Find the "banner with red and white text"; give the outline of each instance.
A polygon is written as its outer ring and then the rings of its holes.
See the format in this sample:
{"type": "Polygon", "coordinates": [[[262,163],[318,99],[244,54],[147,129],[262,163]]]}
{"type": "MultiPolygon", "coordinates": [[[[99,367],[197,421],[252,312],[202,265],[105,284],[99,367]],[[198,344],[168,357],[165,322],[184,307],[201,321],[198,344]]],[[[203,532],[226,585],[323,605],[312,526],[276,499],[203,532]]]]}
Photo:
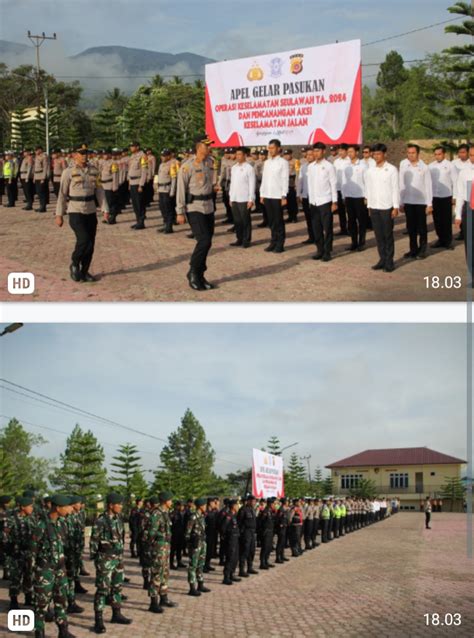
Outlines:
{"type": "Polygon", "coordinates": [[[280,497],[284,497],[283,461],[282,457],[265,452],[258,449],[253,449],[252,476],[252,492],[257,498],[280,497]]]}
{"type": "Polygon", "coordinates": [[[229,146],[266,146],[270,139],[278,138],[283,145],[305,145],[320,141],[327,143],[360,143],[362,139],[361,110],[361,40],[352,41],[209,64],[205,66],[206,89],[206,132],[218,147],[229,146]]]}

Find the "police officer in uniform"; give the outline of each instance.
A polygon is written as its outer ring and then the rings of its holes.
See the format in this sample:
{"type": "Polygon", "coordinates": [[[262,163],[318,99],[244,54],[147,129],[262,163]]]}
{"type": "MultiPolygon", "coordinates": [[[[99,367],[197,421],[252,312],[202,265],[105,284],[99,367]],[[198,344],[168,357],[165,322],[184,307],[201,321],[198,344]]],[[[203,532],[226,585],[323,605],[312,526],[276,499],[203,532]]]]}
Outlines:
{"type": "Polygon", "coordinates": [[[18,194],[18,181],[17,183],[19,169],[18,162],[13,152],[8,150],[5,155],[5,160],[3,166],[3,176],[8,202],[7,207],[15,207],[18,194]]]}
{"type": "Polygon", "coordinates": [[[145,193],[148,176],[148,161],[147,157],[140,149],[140,144],[137,142],[131,142],[130,147],[131,155],[128,162],[128,179],[130,191],[130,197],[137,222],[130,227],[135,230],[140,230],[145,228],[144,224],[146,213],[146,204],[145,193]]]}
{"type": "Polygon", "coordinates": [[[37,146],[35,150],[34,167],[34,177],[36,192],[39,202],[39,208],[35,211],[41,213],[46,213],[46,206],[48,202],[49,195],[48,190],[48,182],[50,174],[49,158],[43,151],[42,146],[37,146]]]}
{"type": "Polygon", "coordinates": [[[205,513],[207,502],[206,497],[200,497],[195,500],[196,509],[190,513],[187,523],[185,537],[188,548],[189,559],[188,574],[189,590],[188,595],[193,596],[199,596],[203,593],[207,593],[211,591],[204,585],[203,571],[205,563],[206,550],[205,529],[205,513]]]}
{"type": "Polygon", "coordinates": [[[187,275],[190,287],[197,291],[209,290],[216,287],[205,279],[204,274],[207,268],[207,256],[211,247],[215,224],[215,210],[213,202],[214,178],[213,162],[209,160],[210,146],[213,142],[205,136],[201,136],[196,139],[196,156],[182,165],[178,175],[177,205],[178,217],[178,223],[183,224],[187,215],[196,243],[190,262],[190,269],[187,275]]]}
{"type": "Polygon", "coordinates": [[[255,574],[259,573],[253,567],[253,561],[255,556],[256,536],[256,529],[257,525],[255,507],[256,497],[251,494],[246,495],[245,504],[238,512],[237,518],[240,530],[239,565],[239,577],[248,577],[249,574],[255,574]]]}
{"type": "Polygon", "coordinates": [[[34,188],[34,170],[32,154],[30,150],[24,150],[22,161],[20,167],[20,179],[25,200],[26,205],[23,210],[33,210],[34,188]]]}
{"type": "Polygon", "coordinates": [[[104,153],[104,157],[101,161],[99,166],[100,174],[100,182],[104,191],[104,195],[109,209],[109,214],[104,222],[112,225],[116,224],[116,218],[119,212],[119,166],[116,155],[114,155],[111,149],[106,149],[104,153]]]}
{"type": "Polygon", "coordinates": [[[238,563],[239,541],[239,527],[237,517],[238,504],[236,499],[230,499],[228,503],[229,509],[222,523],[222,538],[225,545],[225,554],[224,575],[223,584],[227,585],[231,585],[235,582],[240,582],[241,578],[237,577],[234,573],[238,563]]]}
{"type": "Polygon", "coordinates": [[[169,234],[173,232],[174,211],[172,201],[176,193],[177,168],[176,164],[169,149],[163,149],[161,152],[161,160],[158,171],[157,180],[157,186],[160,210],[162,215],[164,224],[163,228],[157,231],[169,234]]]}
{"type": "Polygon", "coordinates": [[[98,169],[88,163],[87,149],[84,145],[76,149],[74,156],[74,165],[64,171],[62,175],[56,210],[56,223],[59,227],[63,227],[63,217],[67,210],[70,225],[76,235],[76,245],[72,255],[72,261],[70,267],[70,274],[73,281],[95,282],[96,278],[88,272],[93,257],[97,225],[96,201],[104,208],[106,219],[108,218],[108,207],[104,195],[103,187],[100,185],[98,169]]]}

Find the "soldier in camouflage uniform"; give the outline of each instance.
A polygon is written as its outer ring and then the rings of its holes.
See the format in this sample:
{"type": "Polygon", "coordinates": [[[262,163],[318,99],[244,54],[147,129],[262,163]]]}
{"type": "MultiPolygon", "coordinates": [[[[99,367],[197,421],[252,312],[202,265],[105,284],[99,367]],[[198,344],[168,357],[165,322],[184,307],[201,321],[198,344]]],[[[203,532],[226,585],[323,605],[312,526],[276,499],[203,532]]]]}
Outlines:
{"type": "Polygon", "coordinates": [[[25,595],[25,602],[27,606],[32,604],[32,592],[33,594],[31,543],[32,528],[36,518],[33,514],[34,506],[34,500],[32,496],[22,496],[17,499],[18,509],[13,511],[6,525],[6,549],[8,557],[8,569],[10,576],[9,594],[10,598],[10,609],[19,609],[18,596],[22,590],[25,595]]]}
{"type": "Polygon", "coordinates": [[[90,576],[89,572],[85,569],[83,561],[83,555],[85,547],[85,536],[86,516],[85,501],[84,497],[81,497],[80,508],[77,514],[78,528],[78,535],[80,535],[80,539],[77,546],[78,556],[79,572],[77,576],[90,576]]]}
{"type": "Polygon", "coordinates": [[[196,510],[190,514],[186,527],[185,538],[188,549],[189,558],[188,575],[188,581],[190,586],[189,595],[194,596],[199,596],[203,593],[211,591],[204,586],[203,570],[205,565],[206,551],[205,528],[205,514],[207,503],[207,499],[202,497],[195,500],[196,510]]]}
{"type": "Polygon", "coordinates": [[[130,550],[132,559],[137,557],[138,536],[139,530],[139,525],[141,512],[143,505],[143,501],[140,497],[135,500],[135,506],[131,509],[128,520],[129,524],[130,534],[130,550]]]}
{"type": "Polygon", "coordinates": [[[112,493],[107,496],[107,510],[98,517],[93,527],[90,542],[90,549],[91,559],[95,561],[96,573],[96,592],[94,600],[95,620],[94,632],[99,633],[105,633],[106,629],[103,622],[103,612],[108,594],[110,593],[112,609],[112,623],[129,625],[132,621],[121,614],[121,606],[122,598],[121,593],[124,568],[123,564],[124,538],[124,528],[121,516],[124,498],[118,494],[112,493]]]}
{"type": "Polygon", "coordinates": [[[145,499],[144,506],[140,512],[140,515],[138,523],[138,536],[137,547],[140,565],[142,567],[143,587],[144,591],[149,589],[150,573],[150,554],[148,545],[144,537],[145,529],[147,528],[148,522],[151,512],[151,506],[150,499],[145,499]]]}
{"type": "Polygon", "coordinates": [[[76,593],[88,593],[81,585],[77,575],[80,567],[78,564],[78,557],[80,538],[80,525],[77,514],[80,507],[81,498],[76,495],[70,496],[71,511],[64,520],[65,528],[65,548],[66,570],[68,581],[68,606],[67,610],[68,614],[75,613],[81,613],[85,610],[77,604],[75,598],[76,593]]]}
{"type": "Polygon", "coordinates": [[[150,581],[148,593],[151,599],[149,610],[154,613],[163,613],[163,607],[175,607],[176,603],[169,601],[167,593],[168,588],[170,561],[171,523],[169,512],[172,502],[172,494],[168,492],[161,492],[158,497],[152,497],[151,501],[152,505],[160,504],[152,508],[144,534],[144,538],[150,550],[151,563],[150,572],[150,581]],[[158,603],[158,594],[160,598],[158,603]]]}
{"type": "Polygon", "coordinates": [[[7,567],[6,545],[7,523],[9,516],[9,505],[12,499],[12,497],[8,495],[2,495],[0,498],[0,567],[3,567],[3,580],[9,580],[8,568],[7,567]]]}
{"type": "Polygon", "coordinates": [[[34,567],[33,578],[35,598],[35,638],[44,638],[45,618],[49,605],[54,603],[54,618],[58,627],[60,638],[75,638],[68,630],[68,623],[66,611],[68,588],[64,550],[64,537],[65,531],[64,518],[70,510],[69,497],[62,495],[54,495],[52,499],[52,508],[48,516],[36,519],[31,538],[31,551],[34,567]]]}

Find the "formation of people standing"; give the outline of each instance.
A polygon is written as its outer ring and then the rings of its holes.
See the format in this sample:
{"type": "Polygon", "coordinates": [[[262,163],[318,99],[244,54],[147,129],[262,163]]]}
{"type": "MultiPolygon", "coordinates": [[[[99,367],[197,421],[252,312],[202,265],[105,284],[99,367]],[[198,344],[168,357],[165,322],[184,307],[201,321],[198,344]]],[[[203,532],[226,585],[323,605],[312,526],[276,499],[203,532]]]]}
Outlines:
{"type": "MultiPolygon", "coordinates": [[[[192,232],[188,237],[196,240],[187,277],[193,290],[204,291],[215,287],[204,277],[214,234],[217,193],[221,194],[225,212],[225,221],[236,236],[231,246],[247,249],[252,246],[252,214],[261,214],[260,228],[268,227],[270,234],[266,252],[281,253],[285,251],[286,224],[297,222],[301,205],[308,231],[303,243],[316,245],[313,259],[328,262],[332,259],[334,236],[334,215],[339,219],[338,235],[351,237],[347,251],[365,251],[367,231],[374,230],[379,259],[372,269],[391,273],[394,269],[394,219],[405,213],[408,244],[404,259],[425,259],[428,255],[428,219],[432,215],[437,238],[433,248],[453,249],[453,213],[459,232],[457,239],[464,240],[467,254],[467,216],[473,205],[474,147],[462,143],[453,162],[448,160],[446,150],[440,145],[433,150],[433,162],[426,164],[420,157],[420,148],[415,144],[407,144],[407,155],[398,169],[388,161],[387,147],[382,143],[361,147],[355,144],[342,144],[328,148],[321,141],[301,150],[301,158],[294,159],[292,149],[282,149],[278,139],[270,140],[267,149],[225,148],[222,157],[212,153],[213,140],[199,135],[193,148],[177,155],[168,149],[161,150],[159,162],[150,148],[142,152],[139,142],[131,142],[129,149],[108,149],[98,154],[82,144],[71,153],[53,152],[50,160],[39,146],[34,154],[25,150],[20,162],[11,151],[1,161],[0,197],[6,189],[9,208],[16,205],[19,176],[26,204],[23,210],[32,210],[35,194],[39,203],[38,212],[44,213],[49,202],[49,181],[57,197],[56,224],[62,226],[65,213],[76,236],[76,244],[71,260],[70,273],[73,280],[91,282],[96,279],[89,271],[95,244],[98,208],[103,214],[105,224],[114,225],[119,214],[131,203],[136,219],[132,230],[145,230],[146,212],[156,193],[163,221],[159,233],[172,234],[174,225],[188,223],[192,232]]],[[[472,262],[468,266],[472,276],[472,262]]]]}
{"type": "MultiPolygon", "coordinates": [[[[89,543],[90,558],[95,564],[94,633],[105,633],[104,612],[107,605],[112,608],[111,623],[127,625],[133,622],[122,613],[122,602],[127,599],[122,584],[128,580],[124,574],[125,522],[129,525],[130,556],[139,560],[144,588],[150,599],[148,611],[157,615],[178,605],[169,598],[170,570],[186,569],[190,596],[198,597],[211,591],[205,584],[206,574],[217,570],[216,559],[223,572],[222,584],[229,586],[288,561],[290,555],[295,558],[312,549],[384,519],[398,511],[385,499],[366,499],[351,497],[258,499],[250,493],[241,498],[202,497],[185,501],[174,500],[171,492],[163,491],[156,496],[137,500],[126,519],[123,512],[124,497],[115,493],[107,494],[105,508],[94,520],[89,543]]],[[[9,495],[0,496],[0,564],[4,569],[3,578],[9,580],[10,609],[21,609],[22,605],[35,610],[35,638],[44,638],[48,622],[56,621],[59,638],[73,638],[67,617],[85,612],[75,599],[86,592],[80,581],[81,575],[89,575],[84,568],[86,518],[83,499],[77,496],[58,494],[40,499],[27,490],[15,503],[9,495]],[[24,593],[24,603],[18,600],[24,593]]]]}

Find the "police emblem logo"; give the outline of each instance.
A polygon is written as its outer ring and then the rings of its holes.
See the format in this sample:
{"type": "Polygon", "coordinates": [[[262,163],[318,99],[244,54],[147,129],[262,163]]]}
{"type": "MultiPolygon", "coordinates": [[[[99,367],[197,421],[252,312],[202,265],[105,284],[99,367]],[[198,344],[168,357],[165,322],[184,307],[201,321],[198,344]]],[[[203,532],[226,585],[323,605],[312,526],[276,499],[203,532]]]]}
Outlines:
{"type": "Polygon", "coordinates": [[[257,63],[254,63],[247,73],[247,79],[250,81],[258,81],[263,79],[264,75],[263,70],[259,67],[257,63]]]}
{"type": "Polygon", "coordinates": [[[276,78],[280,77],[282,75],[282,71],[283,61],[281,58],[277,57],[276,58],[272,58],[270,61],[270,73],[271,77],[276,78]]]}
{"type": "Polygon", "coordinates": [[[303,68],[303,54],[299,53],[291,56],[290,57],[290,70],[292,74],[298,74],[302,72],[303,68]]]}

